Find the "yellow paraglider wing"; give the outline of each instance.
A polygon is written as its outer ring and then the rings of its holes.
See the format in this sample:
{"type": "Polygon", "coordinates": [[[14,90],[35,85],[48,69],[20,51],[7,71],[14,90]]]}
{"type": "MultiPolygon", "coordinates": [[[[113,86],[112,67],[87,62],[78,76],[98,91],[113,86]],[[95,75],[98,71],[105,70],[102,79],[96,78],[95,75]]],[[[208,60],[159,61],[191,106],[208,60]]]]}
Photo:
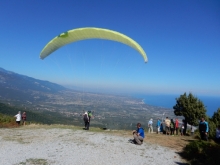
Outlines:
{"type": "Polygon", "coordinates": [[[45,46],[41,52],[40,57],[42,60],[56,50],[65,45],[70,43],[82,40],[91,39],[103,39],[115,41],[120,42],[129,46],[133,48],[139,52],[142,56],[143,57],[145,62],[149,61],[148,60],[145,52],[139,44],[135,41],[129,37],[123,34],[112,30],[100,28],[94,28],[89,27],[85,28],[81,28],[70,30],[66,32],[62,33],[58,36],[53,39],[45,46]]]}

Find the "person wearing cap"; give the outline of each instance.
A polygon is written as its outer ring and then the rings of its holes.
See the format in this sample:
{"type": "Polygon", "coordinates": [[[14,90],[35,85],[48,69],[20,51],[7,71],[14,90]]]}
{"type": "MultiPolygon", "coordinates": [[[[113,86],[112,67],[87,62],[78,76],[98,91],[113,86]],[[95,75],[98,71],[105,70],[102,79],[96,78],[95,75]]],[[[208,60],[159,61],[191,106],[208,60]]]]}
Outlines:
{"type": "Polygon", "coordinates": [[[148,123],[148,129],[149,127],[148,132],[149,133],[153,133],[153,119],[151,118],[148,123]]]}

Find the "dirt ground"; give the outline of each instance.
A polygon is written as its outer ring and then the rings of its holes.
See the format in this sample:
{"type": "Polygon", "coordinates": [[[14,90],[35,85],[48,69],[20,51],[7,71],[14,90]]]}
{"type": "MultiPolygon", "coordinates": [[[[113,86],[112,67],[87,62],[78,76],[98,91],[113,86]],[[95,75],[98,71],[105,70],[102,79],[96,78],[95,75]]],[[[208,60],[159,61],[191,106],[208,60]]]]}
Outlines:
{"type": "Polygon", "coordinates": [[[0,129],[0,140],[1,138],[0,156],[1,164],[7,165],[16,164],[59,164],[95,164],[99,165],[104,164],[159,164],[157,165],[164,164],[175,165],[177,164],[188,165],[187,161],[182,158],[178,151],[182,149],[182,147],[177,148],[180,142],[184,146],[188,142],[181,137],[179,137],[154,134],[147,134],[143,144],[139,145],[132,144],[127,141],[132,138],[132,131],[120,130],[105,130],[93,127],[88,132],[81,127],[62,125],[28,125],[26,126],[22,126],[15,128],[0,129]]]}
{"type": "MultiPolygon", "coordinates": [[[[190,141],[195,140],[193,137],[189,136],[180,136],[180,134],[178,135],[173,136],[169,135],[152,133],[146,133],[145,131],[145,137],[144,142],[153,143],[151,144],[156,144],[176,150],[177,152],[181,152],[183,149],[190,141]]],[[[12,125],[8,127],[11,128],[15,128],[15,127],[23,129],[40,128],[59,128],[79,129],[83,129],[83,128],[76,126],[58,125],[38,125],[32,124],[28,126],[23,126],[17,127],[16,125],[12,125]]],[[[126,141],[133,138],[132,133],[132,131],[120,130],[102,130],[99,128],[97,128],[91,127],[90,131],[101,132],[103,132],[113,134],[120,136],[124,136],[126,141]]]]}

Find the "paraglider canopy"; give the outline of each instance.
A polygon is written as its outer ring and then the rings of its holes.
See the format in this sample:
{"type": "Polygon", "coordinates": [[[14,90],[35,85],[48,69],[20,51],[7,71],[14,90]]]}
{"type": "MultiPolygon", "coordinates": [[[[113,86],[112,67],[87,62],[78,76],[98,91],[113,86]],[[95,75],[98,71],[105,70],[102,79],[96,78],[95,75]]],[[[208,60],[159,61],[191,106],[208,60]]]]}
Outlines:
{"type": "Polygon", "coordinates": [[[82,40],[91,39],[103,39],[115,41],[125,44],[133,48],[139,52],[144,59],[145,63],[148,61],[147,56],[145,52],[141,46],[135,41],[131,38],[123,34],[116,31],[111,30],[107,29],[90,27],[85,27],[87,28],[79,28],[67,31],[67,32],[62,33],[56,37],[51,40],[43,49],[41,52],[40,57],[42,60],[58,49],[63,46],[70,43],[82,40]]]}

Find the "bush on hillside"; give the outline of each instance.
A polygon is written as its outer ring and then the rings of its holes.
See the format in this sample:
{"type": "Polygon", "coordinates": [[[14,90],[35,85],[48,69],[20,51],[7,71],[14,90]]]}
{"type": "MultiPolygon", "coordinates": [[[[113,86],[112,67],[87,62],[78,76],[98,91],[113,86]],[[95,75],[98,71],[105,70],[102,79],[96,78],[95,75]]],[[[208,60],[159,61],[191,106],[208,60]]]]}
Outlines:
{"type": "Polygon", "coordinates": [[[220,125],[220,108],[217,108],[219,109],[215,112],[214,113],[212,117],[212,121],[214,122],[216,126],[220,125]]]}
{"type": "Polygon", "coordinates": [[[191,162],[192,165],[213,165],[220,164],[220,158],[219,160],[220,150],[220,145],[212,141],[213,142],[200,141],[196,140],[192,142],[191,142],[187,145],[186,146],[183,151],[182,154],[183,157],[191,162]]]}
{"type": "Polygon", "coordinates": [[[0,127],[8,127],[15,126],[16,125],[15,118],[10,116],[6,115],[0,113],[0,127]]]}
{"type": "Polygon", "coordinates": [[[216,135],[216,133],[217,125],[210,119],[209,121],[208,119],[209,129],[209,135],[208,133],[209,139],[215,139],[216,135]]]}

